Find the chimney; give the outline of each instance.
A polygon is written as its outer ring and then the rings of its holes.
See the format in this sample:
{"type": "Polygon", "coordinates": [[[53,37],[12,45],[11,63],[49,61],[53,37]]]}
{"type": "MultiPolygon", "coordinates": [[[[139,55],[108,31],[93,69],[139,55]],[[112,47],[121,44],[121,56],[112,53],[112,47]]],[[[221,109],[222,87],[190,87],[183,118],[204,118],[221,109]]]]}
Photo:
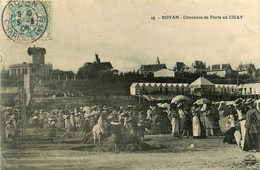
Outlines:
{"type": "Polygon", "coordinates": [[[99,56],[98,58],[98,54],[95,54],[96,59],[96,63],[100,64],[99,63],[101,62],[99,56]]]}
{"type": "Polygon", "coordinates": [[[160,64],[160,61],[158,55],[157,58],[156,64],[160,64]]]}

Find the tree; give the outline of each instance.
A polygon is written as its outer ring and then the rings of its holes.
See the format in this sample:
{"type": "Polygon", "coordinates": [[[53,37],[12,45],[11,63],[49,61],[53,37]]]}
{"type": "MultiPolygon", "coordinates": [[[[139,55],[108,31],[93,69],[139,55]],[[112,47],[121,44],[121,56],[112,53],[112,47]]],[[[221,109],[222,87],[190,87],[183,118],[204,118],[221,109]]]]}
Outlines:
{"type": "Polygon", "coordinates": [[[117,75],[118,71],[116,70],[112,70],[113,67],[112,66],[109,62],[105,62],[103,63],[86,63],[81,67],[80,67],[78,72],[77,73],[77,77],[80,79],[95,79],[106,76],[112,76],[116,73],[117,75]]]}

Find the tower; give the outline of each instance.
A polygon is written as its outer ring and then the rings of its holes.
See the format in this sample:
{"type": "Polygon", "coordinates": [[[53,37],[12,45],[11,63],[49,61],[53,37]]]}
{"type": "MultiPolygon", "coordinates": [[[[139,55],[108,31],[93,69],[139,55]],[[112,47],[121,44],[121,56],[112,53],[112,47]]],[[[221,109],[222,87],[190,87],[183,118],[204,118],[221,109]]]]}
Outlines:
{"type": "Polygon", "coordinates": [[[33,60],[32,60],[33,62],[31,63],[36,64],[44,65],[45,63],[45,59],[46,49],[44,48],[37,47],[33,46],[35,47],[29,47],[27,52],[29,56],[30,54],[30,56],[32,55],[33,60]]]}

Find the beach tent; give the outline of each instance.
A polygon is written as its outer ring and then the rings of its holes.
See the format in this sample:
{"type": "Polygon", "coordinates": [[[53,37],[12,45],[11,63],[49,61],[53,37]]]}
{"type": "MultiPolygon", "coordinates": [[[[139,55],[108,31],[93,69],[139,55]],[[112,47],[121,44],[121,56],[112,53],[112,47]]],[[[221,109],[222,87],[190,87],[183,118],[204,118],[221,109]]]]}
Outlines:
{"type": "Polygon", "coordinates": [[[205,88],[209,89],[213,89],[215,86],[214,84],[205,78],[203,77],[201,77],[199,78],[189,85],[190,88],[197,89],[201,89],[205,88]]]}

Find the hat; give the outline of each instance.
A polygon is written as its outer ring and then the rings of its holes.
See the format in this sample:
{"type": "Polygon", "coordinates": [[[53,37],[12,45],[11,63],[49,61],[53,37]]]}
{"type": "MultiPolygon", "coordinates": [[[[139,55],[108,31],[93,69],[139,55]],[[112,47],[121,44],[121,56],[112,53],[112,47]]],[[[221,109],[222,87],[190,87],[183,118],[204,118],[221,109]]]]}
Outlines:
{"type": "Polygon", "coordinates": [[[55,120],[54,117],[50,117],[49,120],[50,122],[55,120]]]}
{"type": "Polygon", "coordinates": [[[86,118],[90,117],[90,114],[86,113],[84,115],[85,119],[86,118]]]}
{"type": "Polygon", "coordinates": [[[83,109],[84,112],[86,113],[90,113],[91,112],[91,108],[87,106],[86,105],[83,109]]]}
{"type": "Polygon", "coordinates": [[[128,114],[128,112],[123,112],[119,115],[123,116],[127,116],[128,114]]]}
{"type": "MultiPolygon", "coordinates": [[[[228,106],[233,105],[234,106],[235,105],[235,101],[227,101],[226,104],[228,106]]],[[[221,103],[221,102],[220,101],[220,103],[221,103]]]]}
{"type": "Polygon", "coordinates": [[[250,98],[248,98],[245,102],[245,104],[250,104],[255,101],[254,99],[250,98]]]}
{"type": "Polygon", "coordinates": [[[114,119],[114,115],[109,115],[108,118],[110,120],[114,119]]]}
{"type": "Polygon", "coordinates": [[[11,110],[12,108],[13,107],[8,107],[10,106],[6,107],[6,110],[11,110]]]}
{"type": "Polygon", "coordinates": [[[69,118],[69,115],[63,115],[64,120],[65,119],[69,118]]]}
{"type": "Polygon", "coordinates": [[[138,122],[138,126],[144,126],[144,122],[138,122]]]}
{"type": "Polygon", "coordinates": [[[110,125],[121,125],[121,122],[114,121],[110,123],[112,124],[110,125]]]}
{"type": "Polygon", "coordinates": [[[237,98],[239,99],[236,99],[234,104],[232,105],[236,106],[241,105],[243,101],[243,99],[241,98],[237,98]]]}

